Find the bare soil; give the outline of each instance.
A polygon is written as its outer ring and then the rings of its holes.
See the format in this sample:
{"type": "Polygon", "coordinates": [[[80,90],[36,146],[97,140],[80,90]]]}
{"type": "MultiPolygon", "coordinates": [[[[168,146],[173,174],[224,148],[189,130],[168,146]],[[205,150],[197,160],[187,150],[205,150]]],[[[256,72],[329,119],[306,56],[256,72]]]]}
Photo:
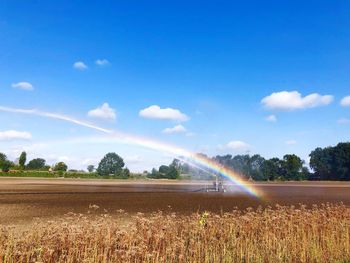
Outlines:
{"type": "Polygon", "coordinates": [[[274,183],[251,183],[255,188],[264,193],[264,198],[255,197],[238,190],[234,185],[228,185],[228,193],[206,193],[202,191],[211,182],[194,182],[178,181],[174,182],[164,181],[124,181],[112,180],[66,179],[0,178],[0,225],[16,225],[27,224],[38,218],[46,220],[62,216],[68,212],[81,213],[87,213],[91,204],[100,207],[93,212],[97,214],[106,213],[117,215],[119,210],[124,210],[130,215],[140,212],[147,214],[161,210],[166,213],[190,214],[194,212],[209,211],[217,213],[230,211],[237,207],[242,210],[250,207],[282,205],[297,205],[301,203],[308,205],[319,204],[328,202],[333,203],[343,202],[346,206],[350,206],[350,182],[296,182],[274,183]]]}

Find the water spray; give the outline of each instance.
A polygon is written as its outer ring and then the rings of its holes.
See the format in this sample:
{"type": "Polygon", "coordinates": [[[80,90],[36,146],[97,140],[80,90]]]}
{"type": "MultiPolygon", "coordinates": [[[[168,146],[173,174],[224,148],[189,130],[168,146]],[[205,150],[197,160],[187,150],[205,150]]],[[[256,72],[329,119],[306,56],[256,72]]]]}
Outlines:
{"type": "Polygon", "coordinates": [[[228,179],[245,192],[253,196],[261,197],[262,193],[252,185],[241,177],[240,175],[230,168],[226,167],[211,159],[205,156],[191,152],[175,145],[166,144],[162,142],[153,140],[146,138],[129,134],[114,130],[107,129],[85,121],[79,120],[69,116],[65,115],[41,111],[36,109],[20,109],[0,106],[0,111],[13,113],[39,116],[69,122],[73,124],[96,130],[108,134],[110,139],[117,139],[125,143],[136,145],[155,150],[172,154],[174,156],[182,156],[191,161],[192,164],[199,166],[205,167],[211,171],[214,171],[216,175],[215,187],[213,187],[216,191],[220,191],[220,189],[225,189],[220,184],[219,175],[228,179]]]}

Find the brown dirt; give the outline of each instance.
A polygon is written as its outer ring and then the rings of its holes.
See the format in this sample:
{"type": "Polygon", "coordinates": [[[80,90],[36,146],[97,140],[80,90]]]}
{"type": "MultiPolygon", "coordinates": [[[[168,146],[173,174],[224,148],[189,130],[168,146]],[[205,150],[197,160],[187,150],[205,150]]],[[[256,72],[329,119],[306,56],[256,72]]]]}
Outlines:
{"type": "Polygon", "coordinates": [[[250,196],[242,192],[237,192],[235,186],[229,186],[230,193],[209,193],[199,192],[209,183],[205,182],[184,182],[150,181],[141,182],[105,180],[59,179],[4,178],[0,178],[0,224],[26,224],[37,218],[48,220],[52,218],[59,217],[69,212],[80,213],[87,213],[91,204],[100,206],[94,213],[101,213],[118,214],[118,210],[122,209],[131,214],[141,212],[146,214],[160,210],[166,212],[175,212],[181,214],[190,214],[194,212],[206,210],[219,213],[231,211],[235,207],[242,209],[249,207],[265,206],[278,204],[283,205],[297,205],[301,203],[309,205],[329,202],[333,203],[342,202],[346,205],[350,205],[350,183],[342,182],[297,182],[275,183],[257,183],[252,185],[264,193],[264,198],[258,198],[250,196]]]}

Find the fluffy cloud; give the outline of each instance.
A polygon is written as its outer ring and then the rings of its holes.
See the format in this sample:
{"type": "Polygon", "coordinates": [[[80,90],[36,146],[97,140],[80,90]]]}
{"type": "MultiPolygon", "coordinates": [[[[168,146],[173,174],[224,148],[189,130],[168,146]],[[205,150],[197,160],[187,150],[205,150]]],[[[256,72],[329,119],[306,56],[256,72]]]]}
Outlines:
{"type": "Polygon", "coordinates": [[[340,124],[350,124],[350,119],[344,118],[340,118],[342,119],[338,119],[337,123],[340,124]]]}
{"type": "Polygon", "coordinates": [[[23,132],[14,130],[9,130],[5,131],[0,131],[0,140],[4,141],[7,140],[28,140],[32,138],[32,137],[31,133],[27,132],[23,132]]]}
{"type": "Polygon", "coordinates": [[[277,121],[277,117],[274,115],[270,115],[266,117],[265,120],[269,122],[276,122],[277,121]]]}
{"type": "Polygon", "coordinates": [[[251,148],[252,147],[248,144],[242,141],[238,140],[233,140],[235,141],[231,141],[225,145],[224,146],[220,145],[219,144],[219,149],[222,150],[226,151],[228,150],[236,152],[246,152],[250,150],[251,148]]]}
{"type": "Polygon", "coordinates": [[[349,107],[350,105],[350,96],[347,96],[343,98],[340,103],[341,105],[341,106],[345,107],[349,107]]]}
{"type": "Polygon", "coordinates": [[[288,145],[293,145],[297,144],[297,141],[295,140],[287,140],[285,143],[288,145]]]}
{"type": "Polygon", "coordinates": [[[116,118],[116,113],[114,109],[110,107],[108,103],[104,103],[101,107],[96,107],[98,108],[89,111],[88,114],[89,117],[92,117],[104,119],[110,119],[115,120],[116,118]]]}
{"type": "Polygon", "coordinates": [[[86,70],[88,68],[86,64],[85,63],[81,61],[78,61],[73,64],[73,68],[77,69],[78,70],[86,70]]]}
{"type": "Polygon", "coordinates": [[[34,89],[33,85],[31,83],[27,82],[20,82],[16,83],[13,83],[11,86],[14,88],[16,88],[24,90],[29,90],[29,91],[34,89]]]}
{"type": "Polygon", "coordinates": [[[304,97],[297,91],[282,91],[280,92],[276,92],[262,99],[261,102],[265,107],[269,109],[286,110],[293,110],[300,109],[311,108],[328,105],[334,100],[333,96],[329,95],[320,95],[316,93],[310,94],[304,97]]]}
{"type": "Polygon", "coordinates": [[[170,120],[181,121],[185,121],[189,120],[189,117],[178,110],[177,109],[167,108],[162,109],[157,105],[153,105],[149,107],[144,109],[139,112],[139,116],[146,118],[153,119],[170,120]]]}
{"type": "Polygon", "coordinates": [[[167,128],[163,130],[163,133],[169,134],[176,133],[185,133],[187,131],[185,127],[181,125],[177,125],[171,128],[167,128]]]}
{"type": "Polygon", "coordinates": [[[99,59],[95,61],[96,65],[101,66],[105,66],[110,64],[110,62],[106,59],[99,59]]]}

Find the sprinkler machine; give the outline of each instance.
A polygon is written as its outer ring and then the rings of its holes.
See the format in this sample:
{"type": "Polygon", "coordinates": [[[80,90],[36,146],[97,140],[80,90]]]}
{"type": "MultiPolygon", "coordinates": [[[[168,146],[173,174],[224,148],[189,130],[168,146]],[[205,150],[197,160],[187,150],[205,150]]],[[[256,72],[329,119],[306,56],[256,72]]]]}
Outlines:
{"type": "Polygon", "coordinates": [[[207,186],[206,188],[206,192],[219,192],[224,193],[226,192],[226,188],[224,186],[224,182],[222,176],[218,175],[220,174],[215,174],[215,179],[212,184],[211,186],[207,186]]]}

